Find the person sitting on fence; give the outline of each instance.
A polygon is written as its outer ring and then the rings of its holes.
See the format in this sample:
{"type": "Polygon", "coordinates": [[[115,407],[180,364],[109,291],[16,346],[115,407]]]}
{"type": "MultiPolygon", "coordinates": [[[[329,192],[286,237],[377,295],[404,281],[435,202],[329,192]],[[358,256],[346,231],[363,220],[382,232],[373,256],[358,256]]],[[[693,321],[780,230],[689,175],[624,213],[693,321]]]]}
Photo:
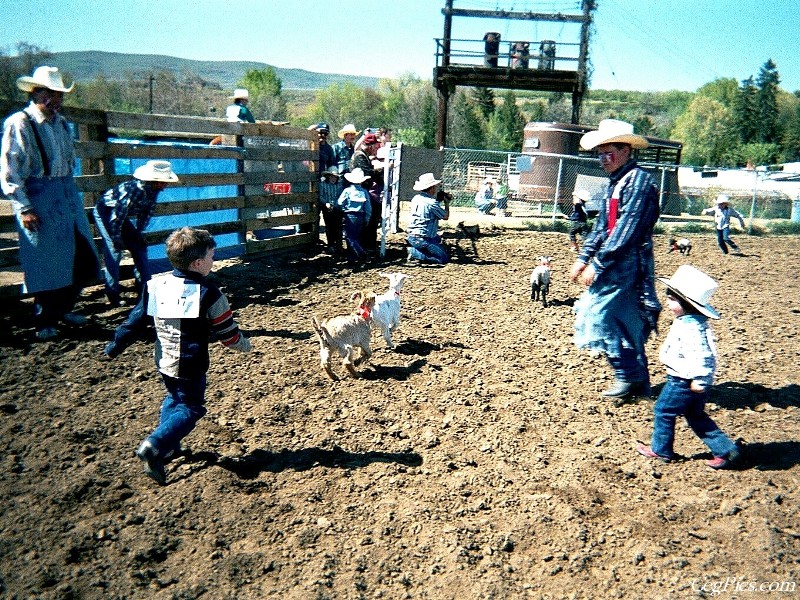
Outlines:
{"type": "Polygon", "coordinates": [[[495,199],[494,185],[495,183],[494,179],[487,177],[484,180],[474,199],[476,207],[481,213],[489,215],[494,208],[496,204],[495,199]]]}
{"type": "Polygon", "coordinates": [[[344,174],[344,178],[352,184],[344,189],[337,201],[337,206],[344,212],[344,232],[348,248],[348,261],[357,262],[367,257],[367,253],[361,243],[364,229],[371,216],[371,202],[367,191],[369,178],[362,169],[357,167],[350,172],[344,174]]]}
{"type": "Polygon", "coordinates": [[[337,201],[343,190],[343,186],[335,166],[332,166],[323,171],[319,189],[319,196],[320,208],[325,228],[327,251],[336,256],[342,255],[342,239],[343,217],[342,211],[337,205],[337,201]]]}
{"type": "Polygon", "coordinates": [[[4,123],[0,156],[0,187],[10,201],[15,215],[19,237],[19,255],[24,275],[25,292],[34,296],[36,338],[44,341],[58,336],[56,326],[59,321],[74,326],[85,325],[87,317],[72,312],[82,288],[99,275],[99,263],[86,213],[74,180],[75,152],[72,132],[65,118],[60,114],[64,94],[73,90],[73,85],[66,87],[58,68],[40,65],[31,77],[23,76],[16,80],[17,88],[29,94],[29,105],[8,117],[4,123]]]}
{"type": "Polygon", "coordinates": [[[442,181],[435,179],[433,173],[425,173],[420,176],[413,185],[413,190],[419,192],[411,200],[411,213],[410,220],[407,230],[407,240],[409,245],[407,259],[408,264],[418,264],[422,262],[429,262],[437,264],[445,264],[449,262],[449,256],[438,233],[438,223],[440,219],[449,220],[450,211],[449,204],[452,197],[444,191],[436,192],[436,188],[442,181]],[[444,205],[443,209],[439,202],[441,201],[444,205]]]}
{"type": "Polygon", "coordinates": [[[249,99],[249,93],[247,89],[237,88],[231,97],[233,103],[226,108],[226,117],[228,122],[242,122],[255,123],[255,118],[247,106],[249,99]]]}
{"type": "Polygon", "coordinates": [[[132,257],[140,285],[146,284],[151,275],[147,258],[147,244],[143,237],[143,232],[149,223],[159,194],[170,183],[175,183],[179,181],[169,162],[164,160],[151,160],[134,170],[133,179],[124,182],[110,189],[97,200],[93,210],[95,223],[103,241],[102,247],[104,263],[103,275],[105,282],[105,293],[112,306],[124,305],[120,293],[120,264],[123,250],[127,249],[132,257]]]}

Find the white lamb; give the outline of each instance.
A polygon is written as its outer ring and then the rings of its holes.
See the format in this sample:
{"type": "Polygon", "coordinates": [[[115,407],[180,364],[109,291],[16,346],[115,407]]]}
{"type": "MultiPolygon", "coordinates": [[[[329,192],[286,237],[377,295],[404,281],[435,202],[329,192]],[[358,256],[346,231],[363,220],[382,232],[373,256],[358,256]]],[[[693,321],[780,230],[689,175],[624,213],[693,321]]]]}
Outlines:
{"type": "Polygon", "coordinates": [[[400,292],[408,276],[402,273],[397,272],[391,273],[386,273],[380,272],[380,276],[389,279],[389,287],[387,291],[382,294],[377,296],[374,306],[371,311],[371,322],[376,328],[380,329],[389,349],[395,348],[392,338],[392,331],[396,329],[400,322],[400,292]]]}
{"type": "Polygon", "coordinates": [[[539,264],[533,271],[530,278],[531,292],[531,301],[535,301],[541,299],[543,306],[547,308],[547,295],[549,291],[551,276],[551,270],[550,265],[552,261],[552,257],[548,256],[540,256],[537,260],[539,264]]]}
{"type": "Polygon", "coordinates": [[[375,295],[370,293],[365,295],[358,314],[334,317],[320,322],[315,315],[311,320],[320,345],[320,359],[322,368],[332,380],[338,380],[331,367],[332,352],[337,351],[343,360],[343,364],[352,377],[358,378],[359,374],[355,369],[355,364],[371,357],[369,315],[374,305],[375,295]],[[361,356],[356,358],[356,348],[360,348],[361,356]]]}

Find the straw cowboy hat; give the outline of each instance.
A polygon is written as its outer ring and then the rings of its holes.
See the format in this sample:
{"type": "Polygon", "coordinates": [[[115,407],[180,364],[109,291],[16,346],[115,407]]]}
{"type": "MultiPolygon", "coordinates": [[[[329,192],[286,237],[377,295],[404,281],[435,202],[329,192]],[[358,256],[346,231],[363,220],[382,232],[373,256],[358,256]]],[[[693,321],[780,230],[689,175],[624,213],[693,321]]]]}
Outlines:
{"type": "Polygon", "coordinates": [[[588,132],[581,137],[580,142],[581,147],[587,150],[590,150],[600,145],[612,143],[628,144],[633,148],[640,149],[648,147],[649,144],[646,139],[642,136],[634,134],[634,130],[633,125],[626,122],[614,119],[605,119],[600,122],[597,130],[588,132]]]}
{"type": "Polygon", "coordinates": [[[345,134],[350,134],[357,135],[360,131],[356,130],[353,124],[346,124],[338,133],[338,137],[343,139],[345,134]]]}
{"type": "Polygon", "coordinates": [[[67,88],[63,81],[62,75],[56,67],[41,66],[35,69],[31,77],[25,76],[19,77],[16,82],[17,87],[24,92],[30,92],[37,88],[46,88],[53,91],[67,93],[73,91],[74,83],[67,88]]]}
{"type": "Polygon", "coordinates": [[[133,176],[137,179],[144,181],[171,182],[179,182],[179,178],[172,170],[170,162],[163,160],[151,160],[134,170],[133,176]]]}
{"type": "Polygon", "coordinates": [[[589,191],[584,189],[576,190],[572,192],[573,199],[573,203],[583,202],[587,202],[591,199],[591,195],[589,191]]]}
{"type": "Polygon", "coordinates": [[[238,99],[249,100],[249,93],[247,89],[242,88],[238,88],[234,90],[233,94],[230,98],[235,100],[238,99]]]}
{"type": "Polygon", "coordinates": [[[658,278],[660,282],[664,283],[671,292],[688,302],[703,314],[713,319],[719,319],[720,315],[709,303],[710,298],[719,286],[715,280],[700,270],[690,265],[681,265],[670,279],[658,278]]]}
{"type": "Polygon", "coordinates": [[[356,168],[349,172],[344,174],[344,178],[350,182],[354,184],[359,184],[370,178],[361,168],[356,168]]]}
{"type": "Polygon", "coordinates": [[[725,203],[726,204],[730,204],[730,197],[726,194],[722,194],[722,193],[717,196],[715,200],[715,204],[718,205],[725,203]]]}
{"type": "Polygon", "coordinates": [[[435,179],[433,173],[428,172],[421,175],[419,177],[413,185],[413,191],[423,191],[441,183],[441,180],[435,179]]]}

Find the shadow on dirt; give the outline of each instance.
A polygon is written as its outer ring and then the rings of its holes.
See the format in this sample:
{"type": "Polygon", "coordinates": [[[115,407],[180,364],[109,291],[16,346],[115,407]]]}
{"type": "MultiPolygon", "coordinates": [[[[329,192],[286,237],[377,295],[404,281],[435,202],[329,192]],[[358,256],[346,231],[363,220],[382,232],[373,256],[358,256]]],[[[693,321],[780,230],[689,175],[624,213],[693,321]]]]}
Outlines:
{"type": "Polygon", "coordinates": [[[768,388],[760,384],[732,382],[725,382],[713,386],[710,392],[710,400],[725,409],[754,408],[765,403],[776,408],[785,408],[789,406],[800,406],[800,385],[792,384],[776,389],[768,388]]]}
{"type": "MultiPolygon", "coordinates": [[[[318,467],[350,469],[361,468],[376,462],[393,463],[405,466],[416,467],[422,464],[422,458],[419,454],[411,452],[399,453],[370,451],[366,452],[349,452],[338,447],[329,450],[318,448],[308,448],[294,451],[286,450],[275,452],[263,450],[256,450],[241,458],[232,458],[226,457],[218,458],[212,463],[233,473],[243,479],[253,479],[263,472],[275,473],[287,470],[303,471],[318,467]]],[[[187,457],[187,462],[192,462],[187,457]]]]}

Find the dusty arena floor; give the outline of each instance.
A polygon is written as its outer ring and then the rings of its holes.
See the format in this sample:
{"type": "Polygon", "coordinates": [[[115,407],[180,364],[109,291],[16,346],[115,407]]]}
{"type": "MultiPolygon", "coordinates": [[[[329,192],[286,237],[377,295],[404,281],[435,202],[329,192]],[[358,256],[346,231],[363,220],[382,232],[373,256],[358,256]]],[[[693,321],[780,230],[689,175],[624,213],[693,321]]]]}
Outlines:
{"type": "MultiPolygon", "coordinates": [[[[79,307],[94,323],[53,342],[34,344],[29,302],[5,302],[0,318],[0,598],[355,599],[668,598],[707,597],[725,584],[724,598],[765,597],[740,586],[800,584],[800,395],[798,387],[800,237],[738,237],[745,257],[722,257],[710,235],[692,236],[693,255],[666,254],[666,236],[657,236],[657,272],[664,277],[688,261],[717,278],[722,285],[713,302],[724,318],[714,324],[721,356],[710,412],[724,431],[746,443],[740,470],[714,473],[703,463],[710,455],[683,423],[678,426],[676,449],[686,461],[665,465],[636,455],[636,442],[650,439],[652,399],[616,406],[598,397],[612,379],[604,360],[578,351],[571,342],[573,302],[582,289],[566,279],[572,260],[565,235],[495,229],[477,240],[478,257],[463,240],[452,264],[442,268],[406,268],[399,236],[391,241],[386,262],[353,269],[321,255],[221,262],[213,275],[226,292],[255,349],[247,356],[213,346],[207,398],[209,413],[185,441],[185,454],[168,465],[169,485],[160,488],[147,478],[131,452],[156,423],[163,387],[153,365],[151,342],[141,341],[114,361],[101,360],[101,348],[125,313],[108,309],[100,288],[88,289],[79,307]],[[402,321],[390,353],[376,331],[372,361],[360,367],[363,378],[330,382],[321,371],[310,318],[346,312],[351,290],[385,287],[380,270],[401,270],[411,275],[402,293],[402,321]],[[550,307],[529,302],[528,276],[539,254],[554,256],[550,307]]],[[[648,345],[656,393],[665,379],[656,353],[670,323],[663,312],[661,334],[648,345]]],[[[786,591],[768,597],[798,597],[786,591]]]]}

